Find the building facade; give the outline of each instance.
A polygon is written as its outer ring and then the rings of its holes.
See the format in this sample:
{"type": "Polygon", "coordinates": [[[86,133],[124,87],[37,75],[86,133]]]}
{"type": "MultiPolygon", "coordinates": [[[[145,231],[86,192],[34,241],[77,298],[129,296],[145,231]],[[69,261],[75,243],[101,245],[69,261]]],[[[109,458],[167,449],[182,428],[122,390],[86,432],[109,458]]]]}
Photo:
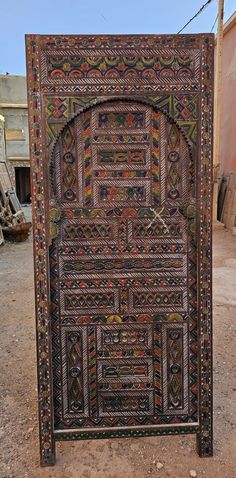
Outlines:
{"type": "Polygon", "coordinates": [[[15,186],[17,195],[21,204],[30,202],[30,172],[29,149],[28,114],[27,102],[26,79],[24,76],[15,76],[14,75],[0,75],[0,114],[4,121],[5,153],[9,171],[13,185],[15,186]]]}
{"type": "Polygon", "coordinates": [[[228,173],[236,171],[236,145],[235,122],[236,100],[236,11],[224,25],[223,48],[222,80],[221,105],[221,171],[224,175],[228,173]]]}

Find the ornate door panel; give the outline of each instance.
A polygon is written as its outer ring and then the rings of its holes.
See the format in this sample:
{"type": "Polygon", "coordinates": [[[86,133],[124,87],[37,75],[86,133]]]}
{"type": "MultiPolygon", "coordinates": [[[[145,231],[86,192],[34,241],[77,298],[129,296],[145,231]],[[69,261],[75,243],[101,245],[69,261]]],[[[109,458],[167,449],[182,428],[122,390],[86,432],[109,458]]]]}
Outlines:
{"type": "Polygon", "coordinates": [[[53,464],[55,440],[117,436],[134,436],[177,433],[197,433],[200,455],[212,454],[211,433],[211,375],[210,215],[211,93],[211,36],[169,37],[170,47],[166,37],[48,37],[28,36],[28,64],[35,226],[37,330],[38,334],[39,392],[42,464],[53,464]],[[32,78],[37,70],[41,77],[32,78]]]}

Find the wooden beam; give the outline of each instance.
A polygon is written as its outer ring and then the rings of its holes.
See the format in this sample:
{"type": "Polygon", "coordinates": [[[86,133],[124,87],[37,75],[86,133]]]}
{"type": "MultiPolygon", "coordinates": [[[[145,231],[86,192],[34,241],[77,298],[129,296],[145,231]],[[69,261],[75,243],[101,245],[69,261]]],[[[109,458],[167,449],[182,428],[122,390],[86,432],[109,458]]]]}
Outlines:
{"type": "Polygon", "coordinates": [[[224,8],[224,0],[218,0],[218,20],[217,39],[216,44],[215,67],[215,74],[214,109],[214,133],[213,156],[214,180],[213,203],[213,222],[217,221],[217,212],[218,190],[218,177],[220,169],[221,159],[221,102],[222,80],[222,71],[223,49],[223,30],[224,8]]]}

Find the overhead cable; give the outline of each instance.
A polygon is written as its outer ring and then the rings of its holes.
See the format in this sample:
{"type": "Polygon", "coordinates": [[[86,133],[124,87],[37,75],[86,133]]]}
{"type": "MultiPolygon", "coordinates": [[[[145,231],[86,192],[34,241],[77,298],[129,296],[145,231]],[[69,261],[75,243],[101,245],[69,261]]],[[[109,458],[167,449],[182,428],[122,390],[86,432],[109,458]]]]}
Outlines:
{"type": "Polygon", "coordinates": [[[211,29],[211,34],[213,31],[215,26],[218,19],[218,13],[215,19],[214,23],[211,29]]]}
{"type": "Polygon", "coordinates": [[[178,35],[180,33],[202,12],[213,0],[206,0],[208,1],[204,4],[202,6],[196,14],[178,31],[178,35]]]}

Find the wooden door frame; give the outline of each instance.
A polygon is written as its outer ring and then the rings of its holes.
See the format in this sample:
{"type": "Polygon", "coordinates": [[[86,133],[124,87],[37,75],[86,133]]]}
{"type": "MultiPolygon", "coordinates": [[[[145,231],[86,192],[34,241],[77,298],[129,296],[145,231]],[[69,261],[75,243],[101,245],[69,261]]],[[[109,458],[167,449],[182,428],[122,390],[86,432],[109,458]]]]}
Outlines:
{"type": "MultiPolygon", "coordinates": [[[[77,40],[94,41],[94,36],[62,36],[26,35],[29,117],[32,178],[32,205],[34,225],[34,248],[35,270],[37,349],[39,404],[40,441],[41,449],[41,464],[46,466],[55,464],[55,440],[60,439],[77,439],[76,434],[62,434],[58,437],[53,431],[52,363],[51,358],[50,301],[49,276],[48,278],[49,262],[48,252],[50,241],[48,199],[48,174],[46,161],[47,151],[45,140],[45,111],[44,96],[46,91],[50,91],[50,86],[44,86],[43,77],[45,68],[42,62],[41,52],[50,50],[50,44],[59,50],[64,48],[64,43],[75,44],[77,40]]],[[[214,35],[204,34],[200,35],[165,35],[95,36],[98,42],[109,42],[111,38],[123,44],[130,41],[139,42],[148,46],[151,41],[162,47],[172,44],[175,48],[196,47],[199,51],[201,63],[201,78],[198,87],[202,91],[198,94],[200,105],[199,132],[198,136],[199,146],[198,196],[197,203],[199,214],[196,226],[198,241],[198,281],[199,338],[199,423],[198,427],[184,426],[164,426],[157,429],[149,429],[147,433],[139,432],[135,435],[148,435],[186,433],[197,433],[198,453],[202,456],[212,456],[212,299],[211,258],[212,236],[211,225],[212,203],[212,114],[213,92],[213,59],[214,35]]],[[[73,88],[65,90],[65,81],[62,88],[55,80],[51,89],[56,96],[63,96],[63,87],[67,95],[74,96],[73,88]]],[[[57,217],[55,211],[51,213],[52,225],[56,227],[57,217]]],[[[132,432],[121,433],[120,436],[133,436],[132,432]]],[[[171,90],[172,85],[166,85],[165,90],[171,90]]]]}

